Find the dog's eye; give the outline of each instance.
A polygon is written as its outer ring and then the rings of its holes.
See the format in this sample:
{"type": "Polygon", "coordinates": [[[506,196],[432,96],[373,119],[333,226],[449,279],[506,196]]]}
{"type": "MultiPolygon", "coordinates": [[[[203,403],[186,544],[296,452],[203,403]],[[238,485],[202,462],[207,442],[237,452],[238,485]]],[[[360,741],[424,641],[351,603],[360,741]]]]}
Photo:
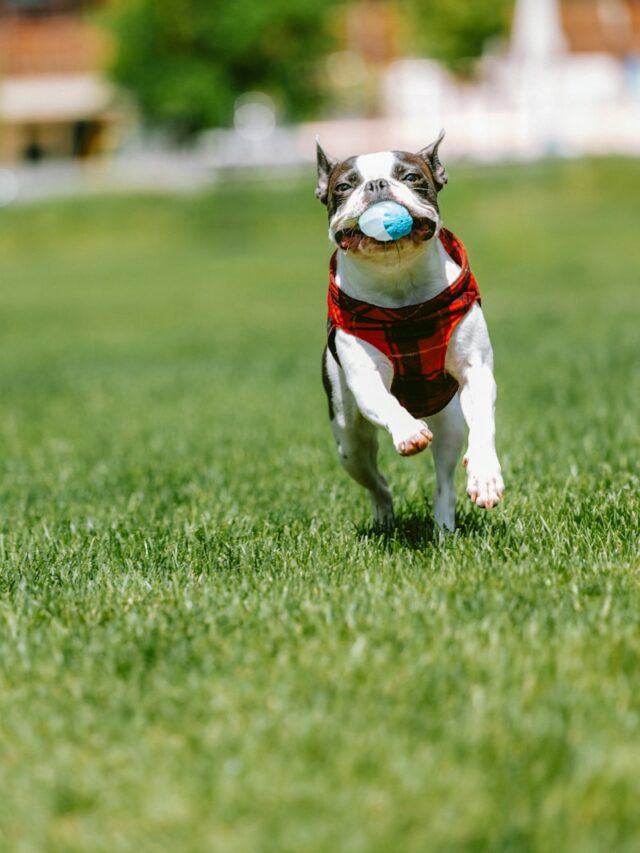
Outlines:
{"type": "Polygon", "coordinates": [[[345,192],[351,190],[351,186],[349,183],[343,182],[337,185],[335,189],[339,192],[345,192]]]}
{"type": "Polygon", "coordinates": [[[416,173],[407,173],[403,178],[403,180],[412,183],[420,182],[422,178],[420,174],[416,173]]]}

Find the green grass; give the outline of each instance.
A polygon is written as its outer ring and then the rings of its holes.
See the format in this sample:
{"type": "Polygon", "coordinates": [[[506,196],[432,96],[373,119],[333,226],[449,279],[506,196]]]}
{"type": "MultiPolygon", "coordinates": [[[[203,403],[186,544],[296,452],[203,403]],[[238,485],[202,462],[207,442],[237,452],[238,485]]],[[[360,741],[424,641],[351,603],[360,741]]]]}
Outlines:
{"type": "Polygon", "coordinates": [[[387,539],[370,529],[367,498],[338,468],[319,377],[328,255],[323,214],[308,185],[229,186],[203,197],[82,199],[0,211],[1,312],[0,359],[0,849],[10,851],[484,851],[632,851],[640,848],[640,595],[638,457],[639,162],[617,161],[484,169],[454,168],[442,201],[446,222],[464,238],[479,280],[494,344],[499,395],[498,441],[508,490],[504,504],[489,515],[466,504],[460,470],[459,532],[444,539],[434,534],[427,502],[434,481],[429,456],[403,461],[384,439],[381,463],[397,495],[399,530],[387,539]]]}

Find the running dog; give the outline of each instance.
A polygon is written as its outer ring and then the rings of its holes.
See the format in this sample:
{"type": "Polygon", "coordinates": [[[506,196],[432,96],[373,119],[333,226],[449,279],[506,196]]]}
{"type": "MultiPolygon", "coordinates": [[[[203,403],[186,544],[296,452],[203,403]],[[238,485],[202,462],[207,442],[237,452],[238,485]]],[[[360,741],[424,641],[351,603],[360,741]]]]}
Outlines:
{"type": "Polygon", "coordinates": [[[436,473],[434,516],[440,529],[455,530],[454,471],[464,443],[465,421],[469,431],[464,463],[467,471],[467,494],[476,506],[492,509],[502,498],[504,485],[495,446],[495,411],[496,385],[493,375],[493,354],[478,289],[462,242],[442,225],[437,196],[449,179],[437,152],[444,136],[442,131],[435,142],[416,153],[392,151],[354,156],[342,161],[330,157],[317,143],[317,198],[327,207],[330,239],[337,247],[330,261],[328,303],[328,341],[323,356],[323,383],[328,396],[332,428],[341,462],[351,477],[368,490],[376,523],[387,529],[394,525],[392,495],[377,466],[377,426],[387,430],[399,455],[412,456],[432,447],[436,473]],[[364,210],[381,201],[394,201],[407,209],[414,221],[409,234],[391,243],[368,238],[357,225],[364,210]]]}

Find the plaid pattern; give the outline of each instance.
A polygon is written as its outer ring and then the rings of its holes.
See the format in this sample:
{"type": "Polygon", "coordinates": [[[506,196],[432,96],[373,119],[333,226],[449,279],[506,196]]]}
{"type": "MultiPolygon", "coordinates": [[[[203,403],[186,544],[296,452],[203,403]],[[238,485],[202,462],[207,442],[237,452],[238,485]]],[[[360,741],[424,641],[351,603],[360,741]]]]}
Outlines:
{"type": "Polygon", "coordinates": [[[438,412],[446,406],[458,389],[458,382],[444,370],[447,347],[453,330],[475,301],[480,299],[477,283],[470,269],[465,248],[453,233],[442,228],[439,237],[446,251],[461,268],[460,277],[450,286],[425,303],[394,309],[381,307],[349,297],[335,283],[336,253],[331,257],[328,302],[328,345],[337,361],[334,341],[335,329],[340,328],[372,344],[391,360],[394,370],[391,392],[414,417],[421,418],[438,412]]]}

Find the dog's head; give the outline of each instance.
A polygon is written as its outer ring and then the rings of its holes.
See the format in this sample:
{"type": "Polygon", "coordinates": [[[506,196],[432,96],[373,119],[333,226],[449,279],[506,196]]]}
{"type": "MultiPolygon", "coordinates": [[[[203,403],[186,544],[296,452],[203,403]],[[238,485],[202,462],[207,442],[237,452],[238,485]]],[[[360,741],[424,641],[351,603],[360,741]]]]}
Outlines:
{"type": "Polygon", "coordinates": [[[392,151],[351,157],[341,162],[326,154],[318,142],[317,147],[318,181],[315,196],[328,207],[329,237],[341,249],[356,253],[364,258],[374,258],[388,246],[362,234],[358,226],[359,217],[369,206],[381,201],[392,200],[406,207],[415,221],[410,234],[394,243],[400,252],[414,252],[437,233],[440,223],[437,194],[447,182],[447,174],[439,159],[438,148],[444,136],[443,130],[437,140],[415,154],[401,151],[392,151]]]}

